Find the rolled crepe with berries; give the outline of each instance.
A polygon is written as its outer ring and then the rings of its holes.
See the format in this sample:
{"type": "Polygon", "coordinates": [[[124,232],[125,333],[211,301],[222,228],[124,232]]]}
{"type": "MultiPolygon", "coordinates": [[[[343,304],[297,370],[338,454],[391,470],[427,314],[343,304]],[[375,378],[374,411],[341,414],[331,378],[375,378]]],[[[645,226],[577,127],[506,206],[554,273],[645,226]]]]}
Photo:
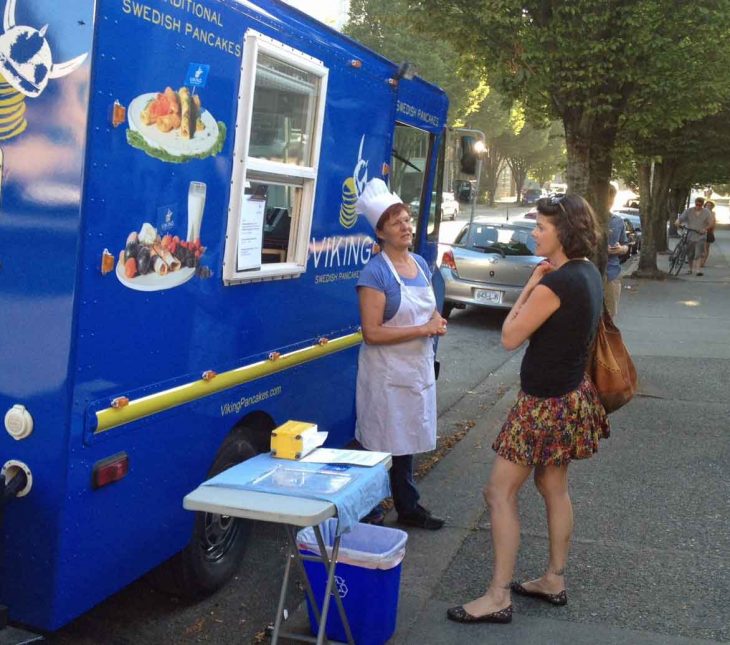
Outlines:
{"type": "MultiPolygon", "coordinates": [[[[169,271],[175,271],[181,269],[181,262],[168,251],[158,244],[153,246],[153,250],[157,257],[163,261],[167,268],[167,269],[163,275],[169,271]]],[[[155,262],[153,266],[157,272],[157,263],[155,262]]]]}

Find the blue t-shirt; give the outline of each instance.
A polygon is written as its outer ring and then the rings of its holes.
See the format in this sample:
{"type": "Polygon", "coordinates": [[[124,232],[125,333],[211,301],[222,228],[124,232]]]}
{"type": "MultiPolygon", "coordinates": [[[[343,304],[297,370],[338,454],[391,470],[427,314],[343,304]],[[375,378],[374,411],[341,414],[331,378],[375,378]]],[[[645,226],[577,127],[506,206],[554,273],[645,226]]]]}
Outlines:
{"type": "MultiPolygon", "coordinates": [[[[617,215],[612,214],[608,223],[608,246],[617,244],[626,245],[628,241],[625,228],[625,224],[622,218],[617,215]]],[[[606,276],[607,280],[612,281],[619,277],[621,272],[620,261],[620,255],[609,254],[606,269],[606,276]]]]}
{"type": "MultiPolygon", "coordinates": [[[[371,258],[360,273],[356,287],[367,287],[375,289],[384,293],[386,298],[383,323],[390,320],[396,313],[400,305],[400,286],[385,260],[383,251],[371,258]]],[[[419,269],[415,278],[410,279],[400,276],[405,286],[429,286],[431,273],[425,260],[420,256],[412,253],[411,257],[417,262],[428,280],[424,276],[419,269]]]]}

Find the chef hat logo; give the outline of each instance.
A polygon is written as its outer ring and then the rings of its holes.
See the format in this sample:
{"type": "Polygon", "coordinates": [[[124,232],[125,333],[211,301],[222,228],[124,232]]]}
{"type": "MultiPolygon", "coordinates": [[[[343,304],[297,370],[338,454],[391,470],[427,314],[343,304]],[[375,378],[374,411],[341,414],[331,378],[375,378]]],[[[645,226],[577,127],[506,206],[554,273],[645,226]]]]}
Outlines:
{"type": "Polygon", "coordinates": [[[395,193],[391,193],[388,187],[382,179],[374,178],[369,181],[365,186],[355,205],[357,213],[364,216],[375,231],[378,222],[384,211],[391,205],[402,203],[402,201],[395,193]]]}

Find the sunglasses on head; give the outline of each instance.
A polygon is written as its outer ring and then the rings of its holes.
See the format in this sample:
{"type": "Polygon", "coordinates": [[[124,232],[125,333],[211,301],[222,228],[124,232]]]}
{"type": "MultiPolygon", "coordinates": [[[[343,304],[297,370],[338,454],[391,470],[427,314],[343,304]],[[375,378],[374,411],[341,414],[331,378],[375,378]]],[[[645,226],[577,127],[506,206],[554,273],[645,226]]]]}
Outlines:
{"type": "Polygon", "coordinates": [[[561,211],[565,214],[565,209],[562,203],[565,197],[564,193],[563,195],[555,195],[549,198],[550,205],[551,204],[559,207],[561,211]]]}

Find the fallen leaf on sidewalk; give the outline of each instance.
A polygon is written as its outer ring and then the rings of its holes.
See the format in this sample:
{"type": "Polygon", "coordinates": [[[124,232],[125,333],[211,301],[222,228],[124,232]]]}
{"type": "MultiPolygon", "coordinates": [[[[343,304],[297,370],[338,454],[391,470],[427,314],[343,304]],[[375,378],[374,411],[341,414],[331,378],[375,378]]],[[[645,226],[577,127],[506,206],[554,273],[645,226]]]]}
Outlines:
{"type": "Polygon", "coordinates": [[[187,636],[192,636],[190,635],[201,633],[205,625],[205,618],[202,617],[197,619],[194,623],[187,628],[184,633],[187,636]]]}
{"type": "Polygon", "coordinates": [[[415,477],[419,479],[426,475],[442,458],[448,454],[453,447],[465,437],[468,432],[476,423],[474,420],[467,420],[456,424],[460,429],[448,436],[439,438],[435,451],[431,453],[420,461],[414,473],[415,477]]]}

